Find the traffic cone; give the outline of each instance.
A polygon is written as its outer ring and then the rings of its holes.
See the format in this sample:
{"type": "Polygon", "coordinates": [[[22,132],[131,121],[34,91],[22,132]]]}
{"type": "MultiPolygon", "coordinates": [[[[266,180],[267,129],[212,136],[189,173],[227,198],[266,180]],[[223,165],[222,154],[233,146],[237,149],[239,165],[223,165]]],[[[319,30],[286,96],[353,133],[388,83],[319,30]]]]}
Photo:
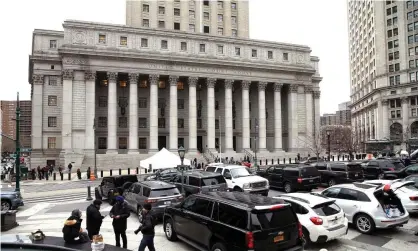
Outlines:
{"type": "Polygon", "coordinates": [[[94,181],[96,179],[93,171],[91,171],[90,174],[90,181],[94,181]]]}

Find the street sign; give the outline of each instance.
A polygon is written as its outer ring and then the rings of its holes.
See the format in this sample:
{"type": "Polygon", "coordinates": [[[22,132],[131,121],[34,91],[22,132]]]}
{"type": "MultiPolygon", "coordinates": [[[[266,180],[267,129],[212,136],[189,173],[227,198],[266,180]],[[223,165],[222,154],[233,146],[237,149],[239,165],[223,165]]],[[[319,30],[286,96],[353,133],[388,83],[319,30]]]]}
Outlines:
{"type": "Polygon", "coordinates": [[[23,148],[22,147],[21,152],[30,152],[33,150],[30,148],[23,148]]]}

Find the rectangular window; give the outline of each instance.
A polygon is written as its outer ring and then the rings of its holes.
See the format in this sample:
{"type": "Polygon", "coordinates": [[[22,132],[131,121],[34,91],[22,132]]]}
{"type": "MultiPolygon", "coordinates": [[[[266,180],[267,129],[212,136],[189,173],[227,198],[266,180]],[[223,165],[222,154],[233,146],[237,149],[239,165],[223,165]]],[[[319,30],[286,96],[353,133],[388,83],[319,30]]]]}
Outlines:
{"type": "Polygon", "coordinates": [[[223,8],[223,1],[218,1],[218,8],[223,8]]]}
{"type": "Polygon", "coordinates": [[[177,84],[177,90],[184,90],[184,83],[180,81],[178,81],[177,84]]]}
{"type": "Polygon", "coordinates": [[[418,34],[415,34],[414,37],[414,41],[417,42],[418,42],[418,34]]]}
{"type": "Polygon", "coordinates": [[[235,47],[235,54],[236,56],[240,56],[240,48],[239,47],[235,47]]]}
{"type": "Polygon", "coordinates": [[[56,49],[57,47],[57,40],[50,40],[50,48],[52,49],[56,49]]]}
{"type": "Polygon", "coordinates": [[[125,46],[127,45],[127,37],[123,36],[121,36],[120,39],[120,45],[125,46]]]}
{"type": "Polygon", "coordinates": [[[98,120],[98,127],[102,128],[106,128],[107,126],[107,117],[99,117],[98,120]]]}
{"type": "Polygon", "coordinates": [[[222,45],[218,45],[217,50],[218,54],[223,54],[224,53],[223,49],[224,49],[222,45]]]}
{"type": "Polygon", "coordinates": [[[161,40],[161,49],[168,49],[168,41],[166,40],[161,40]]]}
{"type": "Polygon", "coordinates": [[[99,34],[99,43],[102,44],[106,44],[106,35],[102,34],[99,34]]]}
{"type": "Polygon", "coordinates": [[[414,29],[414,25],[415,24],[411,23],[409,24],[408,25],[408,32],[415,30],[414,29]]]}
{"type": "Polygon", "coordinates": [[[386,15],[391,15],[392,13],[392,9],[390,8],[388,8],[386,13],[388,14],[386,15]]]}
{"type": "Polygon", "coordinates": [[[139,118],[138,125],[139,128],[147,128],[147,118],[139,118]]]}
{"type": "Polygon", "coordinates": [[[195,18],[195,11],[193,10],[189,10],[189,18],[195,18]]]}
{"type": "Polygon", "coordinates": [[[394,48],[398,48],[399,46],[399,39],[398,41],[397,39],[393,41],[393,44],[394,48]]]}
{"type": "Polygon", "coordinates": [[[215,129],[219,129],[219,119],[215,119],[215,129]]]}
{"type": "Polygon", "coordinates": [[[48,117],[48,127],[57,127],[57,117],[48,117]]]}
{"type": "Polygon", "coordinates": [[[395,84],[395,80],[394,76],[391,76],[390,79],[390,85],[394,85],[395,84]]]}
{"type": "Polygon", "coordinates": [[[409,73],[410,77],[410,81],[413,82],[417,81],[416,80],[416,76],[415,72],[411,72],[413,73],[409,73]]]}
{"type": "Polygon", "coordinates": [[[218,14],[218,22],[223,22],[223,15],[222,14],[218,14]]]}
{"type": "Polygon", "coordinates": [[[141,47],[145,48],[148,47],[148,39],[144,38],[141,38],[141,47]]]}
{"type": "Polygon", "coordinates": [[[187,51],[187,43],[185,42],[181,42],[181,51],[187,51]]]}
{"type": "Polygon", "coordinates": [[[392,34],[392,30],[388,30],[387,33],[388,38],[392,37],[393,33],[392,34]]]}
{"type": "Polygon", "coordinates": [[[394,52],[394,57],[395,59],[399,59],[399,54],[400,56],[399,51],[395,51],[397,52],[394,52]]]}
{"type": "Polygon", "coordinates": [[[57,96],[51,95],[49,95],[48,98],[48,106],[57,106],[57,96]]]}
{"type": "Polygon", "coordinates": [[[210,17],[208,12],[204,12],[203,15],[204,13],[204,20],[209,20],[209,16],[210,17]]]}
{"type": "Polygon", "coordinates": [[[145,4],[143,4],[143,6],[142,11],[145,12],[149,12],[149,5],[145,4]]]}
{"type": "Polygon", "coordinates": [[[418,30],[418,22],[414,22],[414,30],[418,30]]]}
{"type": "Polygon", "coordinates": [[[393,41],[389,41],[388,44],[388,49],[392,49],[393,47],[393,41]]]}
{"type": "Polygon", "coordinates": [[[393,36],[398,36],[398,28],[394,28],[396,29],[393,29],[393,36]]]}
{"type": "Polygon", "coordinates": [[[268,51],[268,59],[273,59],[273,51],[268,51]]]}
{"type": "Polygon", "coordinates": [[[138,101],[138,107],[141,108],[147,108],[147,98],[139,98],[138,101]]]}
{"type": "Polygon", "coordinates": [[[189,31],[191,32],[195,32],[195,25],[193,24],[189,24],[189,31]]]}
{"type": "Polygon", "coordinates": [[[204,29],[204,33],[208,34],[209,32],[209,26],[205,26],[203,27],[204,29]]]}
{"type": "Polygon", "coordinates": [[[400,65],[401,64],[397,63],[395,65],[395,71],[399,71],[400,69],[400,65]]]}
{"type": "Polygon", "coordinates": [[[392,7],[392,14],[396,14],[397,12],[397,6],[393,6],[395,7],[392,7]]]}
{"type": "Polygon", "coordinates": [[[236,10],[236,6],[237,8],[236,3],[231,3],[231,8],[232,10],[236,10]]]}
{"type": "Polygon", "coordinates": [[[174,24],[174,30],[180,30],[180,23],[176,22],[174,24]]]}
{"type": "Polygon", "coordinates": [[[197,119],[197,129],[202,129],[202,119],[197,119]]]}
{"type": "Polygon", "coordinates": [[[393,53],[389,53],[388,55],[389,61],[392,61],[394,59],[393,55],[394,57],[393,53]]]}
{"type": "Polygon", "coordinates": [[[49,76],[49,83],[47,83],[51,86],[57,86],[57,77],[55,76],[49,76]]]}
{"type": "Polygon", "coordinates": [[[201,53],[205,53],[205,44],[200,44],[200,51],[201,53]]]}
{"type": "Polygon", "coordinates": [[[418,16],[418,10],[414,10],[414,18],[417,18],[418,16]]]}
{"type": "Polygon", "coordinates": [[[223,35],[223,28],[218,28],[218,35],[223,35]]]}
{"type": "Polygon", "coordinates": [[[119,128],[127,128],[127,117],[119,117],[119,128]]]}
{"type": "Polygon", "coordinates": [[[411,111],[411,116],[413,117],[417,117],[417,111],[418,109],[416,108],[412,108],[411,111]]]}
{"type": "Polygon", "coordinates": [[[412,1],[407,1],[406,5],[407,3],[407,8],[411,8],[412,6],[412,1]]]}
{"type": "Polygon", "coordinates": [[[415,55],[414,48],[409,48],[409,56],[414,56],[415,55]]]}
{"type": "Polygon", "coordinates": [[[392,19],[388,19],[387,21],[387,25],[388,27],[392,26],[392,19]]]}
{"type": "Polygon", "coordinates": [[[234,26],[237,22],[237,17],[235,16],[231,16],[231,22],[234,26]]]}
{"type": "Polygon", "coordinates": [[[178,118],[178,128],[184,128],[184,119],[182,118],[178,118]]]}
{"type": "Polygon", "coordinates": [[[409,60],[409,68],[414,68],[415,66],[415,61],[413,60],[409,60]]]}
{"type": "Polygon", "coordinates": [[[396,118],[396,112],[395,111],[391,111],[391,118],[396,118]]]}
{"type": "Polygon", "coordinates": [[[158,83],[158,88],[161,89],[165,89],[166,87],[166,82],[164,80],[160,80],[158,83]]]}
{"type": "Polygon", "coordinates": [[[165,28],[165,21],[158,21],[158,28],[165,28]]]}
{"type": "Polygon", "coordinates": [[[138,140],[139,145],[138,148],[141,149],[147,149],[147,138],[139,138],[139,142],[138,140]]]}
{"type": "Polygon", "coordinates": [[[284,61],[288,61],[288,53],[283,53],[283,59],[284,61]]]}
{"type": "Polygon", "coordinates": [[[395,84],[398,84],[396,85],[400,84],[400,75],[396,75],[395,78],[395,84]]]}
{"type": "Polygon", "coordinates": [[[237,30],[236,29],[232,29],[232,37],[237,37],[237,30]]]}
{"type": "Polygon", "coordinates": [[[396,116],[397,118],[401,118],[401,110],[396,110],[396,116]]]}
{"type": "Polygon", "coordinates": [[[143,19],[142,22],[142,27],[149,27],[149,19],[143,19]]]}
{"type": "Polygon", "coordinates": [[[119,137],[119,149],[127,149],[127,137],[119,137]]]}
{"type": "Polygon", "coordinates": [[[414,38],[413,35],[409,35],[411,36],[408,36],[408,44],[412,44],[414,42],[414,38]]]}
{"type": "Polygon", "coordinates": [[[161,6],[159,6],[158,10],[158,14],[162,14],[161,15],[165,14],[165,7],[161,6]]]}
{"type": "Polygon", "coordinates": [[[107,107],[107,103],[108,97],[106,96],[99,96],[99,107],[107,107]]]}
{"type": "Polygon", "coordinates": [[[256,49],[252,49],[252,57],[254,57],[252,58],[257,57],[257,50],[256,49]]]}
{"type": "Polygon", "coordinates": [[[48,149],[55,149],[56,147],[56,137],[48,137],[48,149]]]}
{"type": "Polygon", "coordinates": [[[185,103],[184,100],[185,99],[178,99],[177,105],[178,103],[178,109],[184,109],[185,104],[183,103],[185,103]]]}
{"type": "Polygon", "coordinates": [[[107,138],[105,137],[99,137],[98,140],[98,149],[107,149],[107,138]]]}
{"type": "Polygon", "coordinates": [[[165,118],[158,118],[158,128],[165,128],[165,118]]]}
{"type": "Polygon", "coordinates": [[[166,100],[163,98],[159,98],[158,101],[158,107],[159,109],[164,108],[165,108],[166,100]]]}
{"type": "Polygon", "coordinates": [[[174,16],[180,16],[180,9],[176,8],[174,8],[174,16]]]}

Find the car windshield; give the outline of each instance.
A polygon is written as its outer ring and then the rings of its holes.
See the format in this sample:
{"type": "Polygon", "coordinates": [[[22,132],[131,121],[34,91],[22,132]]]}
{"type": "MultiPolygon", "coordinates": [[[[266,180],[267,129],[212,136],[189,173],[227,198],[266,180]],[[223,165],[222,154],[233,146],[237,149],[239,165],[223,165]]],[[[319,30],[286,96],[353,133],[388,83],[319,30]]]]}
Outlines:
{"type": "Polygon", "coordinates": [[[231,169],[231,174],[233,178],[236,178],[249,176],[251,175],[245,167],[241,167],[243,168],[237,168],[231,169]]]}
{"type": "Polygon", "coordinates": [[[330,201],[322,204],[320,204],[312,208],[314,212],[318,214],[320,216],[329,216],[334,215],[340,212],[341,210],[334,202],[330,201]]]}
{"type": "Polygon", "coordinates": [[[203,186],[209,186],[221,184],[226,183],[226,182],[223,176],[221,175],[217,176],[208,178],[203,178],[202,181],[203,186]]]}
{"type": "Polygon", "coordinates": [[[173,187],[168,187],[170,188],[156,189],[151,190],[150,198],[151,197],[164,197],[168,196],[179,195],[180,193],[178,189],[173,187]]]}

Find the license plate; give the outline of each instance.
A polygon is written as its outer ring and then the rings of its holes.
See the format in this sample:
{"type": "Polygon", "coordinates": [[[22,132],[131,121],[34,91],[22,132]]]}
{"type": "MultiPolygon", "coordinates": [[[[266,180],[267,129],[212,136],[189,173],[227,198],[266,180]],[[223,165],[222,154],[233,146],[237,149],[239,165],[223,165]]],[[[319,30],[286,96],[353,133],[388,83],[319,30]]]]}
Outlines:
{"type": "Polygon", "coordinates": [[[171,201],[165,201],[164,204],[167,205],[171,205],[171,201]]]}
{"type": "Polygon", "coordinates": [[[284,240],[284,236],[283,235],[279,235],[275,237],[274,238],[274,242],[276,243],[284,240]]]}
{"type": "Polygon", "coordinates": [[[215,188],[213,189],[211,190],[213,191],[217,191],[219,190],[215,188]]]}
{"type": "Polygon", "coordinates": [[[114,196],[118,196],[120,194],[118,193],[114,193],[114,196]]]}
{"type": "Polygon", "coordinates": [[[311,180],[308,181],[312,183],[313,181],[315,181],[311,179],[311,180]]]}
{"type": "Polygon", "coordinates": [[[358,177],[358,174],[356,172],[355,177],[358,177]]]}

